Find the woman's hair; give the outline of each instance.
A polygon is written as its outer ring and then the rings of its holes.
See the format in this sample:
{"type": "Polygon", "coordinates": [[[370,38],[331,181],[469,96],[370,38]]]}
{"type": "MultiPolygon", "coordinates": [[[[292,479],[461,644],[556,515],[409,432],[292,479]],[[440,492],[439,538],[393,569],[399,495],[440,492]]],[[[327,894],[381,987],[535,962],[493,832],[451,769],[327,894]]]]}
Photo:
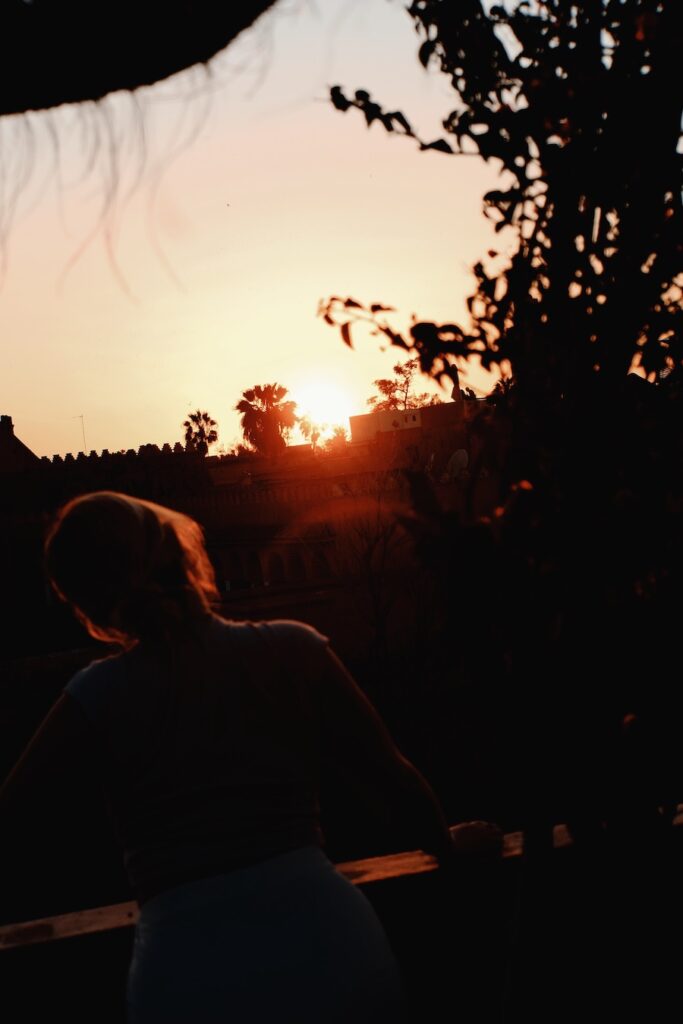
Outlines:
{"type": "Polygon", "coordinates": [[[150,502],[115,492],[101,491],[77,497],[61,508],[46,537],[45,548],[46,567],[51,584],[59,596],[70,605],[93,637],[130,646],[137,640],[170,637],[209,613],[211,602],[217,598],[214,574],[205,549],[201,527],[190,517],[150,502]]]}

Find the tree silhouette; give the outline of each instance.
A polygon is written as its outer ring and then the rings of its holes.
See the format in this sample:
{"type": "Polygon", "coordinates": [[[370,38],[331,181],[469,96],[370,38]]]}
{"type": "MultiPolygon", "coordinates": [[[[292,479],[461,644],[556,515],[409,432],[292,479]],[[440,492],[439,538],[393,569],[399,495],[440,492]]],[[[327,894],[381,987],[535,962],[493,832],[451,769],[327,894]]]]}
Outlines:
{"type": "Polygon", "coordinates": [[[208,413],[199,409],[189,415],[182,425],[184,429],[184,438],[187,449],[203,456],[207,455],[209,446],[218,440],[217,423],[208,413]]]}
{"type": "Polygon", "coordinates": [[[402,113],[384,111],[363,89],[349,99],[338,85],[330,93],[338,110],[358,109],[368,122],[415,140],[422,149],[492,160],[502,173],[501,187],[484,195],[484,207],[504,243],[473,266],[476,288],[467,300],[469,324],[413,321],[407,331],[397,331],[391,323],[392,307],[332,296],[319,309],[326,322],[339,325],[344,343],[351,344],[353,324],[363,321],[420,362],[423,372],[456,380],[455,361],[473,359],[514,379],[514,386],[496,390],[494,412],[481,421],[480,463],[492,467],[497,487],[497,539],[534,568],[524,585],[541,590],[554,571],[563,580],[565,607],[554,612],[569,624],[589,579],[611,607],[595,615],[615,615],[608,561],[619,567],[624,608],[639,593],[673,594],[683,557],[676,517],[683,501],[682,379],[683,375],[683,209],[680,198],[680,99],[674,88],[683,40],[680,6],[651,0],[515,3],[487,8],[478,0],[453,4],[415,0],[409,10],[424,40],[418,54],[423,64],[435,63],[451,82],[459,104],[443,123],[448,138],[422,141],[402,113]],[[649,377],[651,388],[628,372],[635,365],[649,377]]]}
{"type": "Polygon", "coordinates": [[[326,454],[342,454],[346,448],[348,441],[348,432],[342,425],[338,425],[333,428],[332,434],[324,443],[323,449],[326,454]]]}
{"type": "Polygon", "coordinates": [[[373,384],[379,393],[367,399],[367,403],[373,411],[398,410],[414,409],[441,403],[439,397],[426,392],[417,394],[413,392],[414,380],[419,373],[419,359],[415,357],[403,363],[399,362],[393,366],[394,378],[374,379],[373,384]]]}
{"type": "Polygon", "coordinates": [[[660,637],[675,635],[683,578],[680,511],[683,506],[683,210],[680,197],[680,90],[676,90],[683,39],[680,4],[649,0],[542,0],[490,6],[478,0],[414,0],[408,9],[422,38],[419,60],[436,65],[450,81],[458,99],[439,140],[422,140],[404,113],[382,109],[364,89],[349,95],[335,85],[330,98],[338,111],[354,110],[429,151],[482,158],[501,170],[501,186],[484,195],[484,208],[502,239],[473,268],[475,287],[467,302],[469,323],[414,321],[402,332],[391,323],[391,307],[335,296],[321,303],[320,312],[350,346],[355,323],[364,322],[419,361],[423,372],[456,380],[455,361],[473,359],[514,379],[477,410],[476,449],[469,485],[472,494],[480,461],[498,489],[489,509],[454,518],[442,513],[431,490],[412,477],[415,529],[422,557],[442,579],[444,622],[457,622],[472,650],[487,651],[481,664],[465,650],[458,668],[460,676],[515,695],[505,706],[517,727],[514,749],[526,752],[519,789],[534,793],[521,815],[545,814],[561,789],[566,808],[606,820],[615,807],[595,808],[598,777],[606,793],[615,780],[604,777],[605,751],[619,759],[618,726],[634,707],[650,739],[641,752],[643,768],[656,761],[648,798],[656,806],[683,776],[678,735],[683,708],[679,691],[673,691],[660,637]],[[451,584],[464,573],[473,579],[464,599],[451,584]],[[541,709],[551,735],[529,728],[541,709]],[[637,367],[649,383],[629,372],[637,367]]]}
{"type": "Polygon", "coordinates": [[[415,0],[409,10],[424,38],[419,55],[423,64],[435,63],[449,78],[458,97],[458,106],[443,123],[449,139],[421,141],[403,113],[385,111],[362,89],[350,100],[337,85],[330,94],[338,110],[359,109],[368,121],[416,139],[421,149],[480,156],[501,168],[502,186],[484,195],[485,213],[516,239],[513,256],[493,250],[473,268],[477,287],[468,301],[471,325],[414,322],[407,336],[394,331],[384,317],[386,307],[333,299],[321,311],[342,325],[348,343],[350,324],[361,316],[370,319],[394,344],[417,352],[423,369],[441,376],[453,357],[476,358],[487,368],[509,361],[522,394],[539,403],[580,390],[594,375],[622,380],[634,362],[651,375],[682,364],[683,210],[680,201],[680,101],[670,83],[676,79],[682,40],[680,10],[657,0],[631,0],[627,3],[585,0],[569,5],[546,2],[485,8],[479,0],[466,0],[456,5],[415,0]]]}
{"type": "Polygon", "coordinates": [[[306,440],[310,440],[313,450],[315,450],[321,433],[321,425],[313,422],[310,416],[305,415],[298,418],[297,421],[301,434],[306,440]]]}
{"type": "Polygon", "coordinates": [[[258,385],[243,392],[242,397],[235,407],[240,414],[240,420],[244,438],[258,453],[269,456],[275,455],[284,449],[290,432],[296,424],[296,402],[284,400],[288,390],[274,382],[274,384],[258,385]]]}

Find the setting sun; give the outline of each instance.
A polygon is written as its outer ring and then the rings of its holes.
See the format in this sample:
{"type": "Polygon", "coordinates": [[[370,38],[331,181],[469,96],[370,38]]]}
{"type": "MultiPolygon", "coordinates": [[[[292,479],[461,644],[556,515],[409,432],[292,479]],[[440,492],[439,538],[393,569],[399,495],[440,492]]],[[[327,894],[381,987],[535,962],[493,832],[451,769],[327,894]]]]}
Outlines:
{"type": "Polygon", "coordinates": [[[334,427],[340,425],[348,430],[350,416],[357,412],[349,395],[340,387],[322,377],[318,379],[310,379],[291,389],[289,397],[297,403],[297,412],[299,416],[306,416],[318,427],[323,435],[330,433],[334,427]]]}

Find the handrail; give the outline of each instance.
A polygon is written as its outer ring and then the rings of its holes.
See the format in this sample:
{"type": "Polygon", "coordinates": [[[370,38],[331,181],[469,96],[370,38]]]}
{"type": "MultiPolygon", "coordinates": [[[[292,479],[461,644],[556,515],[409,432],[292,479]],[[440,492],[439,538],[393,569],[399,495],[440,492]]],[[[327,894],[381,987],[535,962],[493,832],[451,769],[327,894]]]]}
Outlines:
{"type": "MultiPolygon", "coordinates": [[[[134,926],[140,912],[136,901],[120,903],[0,926],[0,951],[78,936],[134,926]]],[[[364,885],[396,878],[428,873],[436,870],[439,866],[437,858],[420,850],[416,850],[338,863],[336,869],[355,885],[364,885]]],[[[502,843],[497,852],[503,859],[520,858],[524,852],[524,832],[516,831],[502,834],[502,843]]],[[[559,824],[552,827],[552,849],[557,850],[572,846],[574,841],[566,824],[559,824]]],[[[484,852],[491,853],[491,847],[477,850],[476,841],[469,851],[461,853],[463,860],[474,860],[484,852]]],[[[679,804],[672,825],[678,830],[683,828],[683,804],[679,804]]]]}
{"type": "MultiPolygon", "coordinates": [[[[138,919],[139,909],[135,900],[0,926],[0,951],[77,936],[133,926],[138,919]]],[[[336,865],[338,871],[356,886],[395,878],[432,872],[438,868],[438,860],[433,856],[417,850],[340,863],[336,865]]],[[[502,858],[520,857],[523,850],[523,832],[510,832],[502,837],[502,858]]],[[[553,828],[553,847],[557,849],[571,845],[571,838],[565,825],[558,825],[553,828]]],[[[472,854],[463,854],[463,858],[476,857],[477,851],[473,849],[472,854]]]]}

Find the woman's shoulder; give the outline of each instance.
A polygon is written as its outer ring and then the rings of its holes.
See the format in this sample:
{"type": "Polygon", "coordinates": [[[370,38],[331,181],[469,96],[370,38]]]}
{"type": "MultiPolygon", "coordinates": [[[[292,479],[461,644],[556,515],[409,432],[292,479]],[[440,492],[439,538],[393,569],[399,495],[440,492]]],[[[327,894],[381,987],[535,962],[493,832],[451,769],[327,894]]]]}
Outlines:
{"type": "Polygon", "coordinates": [[[118,686],[123,668],[123,663],[128,654],[118,654],[95,660],[77,672],[65,686],[65,692],[79,703],[89,716],[96,712],[109,700],[111,692],[118,686]]]}
{"type": "Polygon", "coordinates": [[[330,639],[308,624],[297,620],[283,619],[251,621],[233,621],[217,618],[218,627],[224,629],[230,637],[244,642],[274,644],[302,648],[324,647],[328,645],[330,639]]]}
{"type": "Polygon", "coordinates": [[[297,644],[313,646],[324,646],[329,643],[329,639],[307,623],[298,620],[280,619],[258,623],[259,627],[266,632],[270,633],[278,639],[297,644]]]}
{"type": "Polygon", "coordinates": [[[93,660],[74,674],[65,687],[68,692],[77,691],[98,681],[109,677],[117,672],[122,655],[110,655],[103,658],[93,660]]]}

